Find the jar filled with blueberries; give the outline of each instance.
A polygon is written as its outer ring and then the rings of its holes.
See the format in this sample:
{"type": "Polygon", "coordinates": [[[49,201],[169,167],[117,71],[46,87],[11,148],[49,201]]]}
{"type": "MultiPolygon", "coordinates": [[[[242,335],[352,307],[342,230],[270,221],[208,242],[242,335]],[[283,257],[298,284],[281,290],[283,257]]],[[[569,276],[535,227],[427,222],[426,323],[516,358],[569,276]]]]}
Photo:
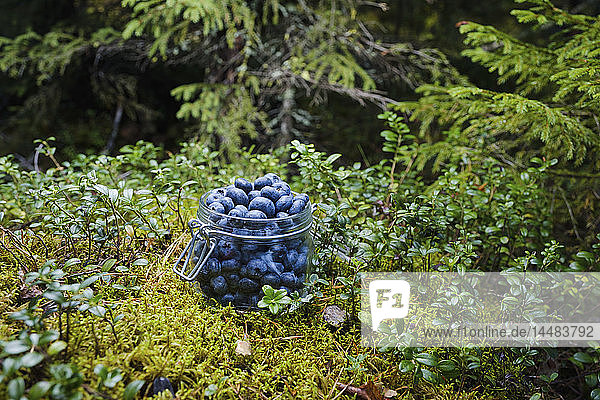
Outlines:
{"type": "Polygon", "coordinates": [[[275,289],[284,289],[290,294],[303,289],[306,275],[310,270],[310,260],[312,249],[312,240],[310,232],[312,221],[312,207],[308,196],[291,191],[290,186],[275,174],[271,173],[252,181],[237,177],[233,185],[215,189],[201,196],[196,218],[189,223],[192,235],[191,240],[179,257],[173,268],[174,272],[183,279],[197,282],[203,293],[224,305],[231,304],[240,308],[255,308],[263,295],[262,286],[268,285],[275,289]]]}

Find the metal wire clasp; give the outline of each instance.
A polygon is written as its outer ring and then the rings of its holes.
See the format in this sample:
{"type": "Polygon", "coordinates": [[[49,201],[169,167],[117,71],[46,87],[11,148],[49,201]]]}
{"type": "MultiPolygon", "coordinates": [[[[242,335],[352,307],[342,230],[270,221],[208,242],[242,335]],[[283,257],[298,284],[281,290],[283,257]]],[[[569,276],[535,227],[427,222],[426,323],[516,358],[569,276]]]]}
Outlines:
{"type": "Polygon", "coordinates": [[[192,238],[175,263],[173,267],[173,272],[186,281],[194,281],[216,247],[217,242],[215,238],[211,237],[208,224],[203,224],[195,218],[189,221],[188,225],[190,229],[192,238]],[[193,258],[193,256],[195,249],[195,243],[203,240],[204,244],[202,250],[195,265],[189,272],[186,272],[188,265],[193,258]],[[185,260],[179,269],[179,265],[185,257],[185,260]]]}

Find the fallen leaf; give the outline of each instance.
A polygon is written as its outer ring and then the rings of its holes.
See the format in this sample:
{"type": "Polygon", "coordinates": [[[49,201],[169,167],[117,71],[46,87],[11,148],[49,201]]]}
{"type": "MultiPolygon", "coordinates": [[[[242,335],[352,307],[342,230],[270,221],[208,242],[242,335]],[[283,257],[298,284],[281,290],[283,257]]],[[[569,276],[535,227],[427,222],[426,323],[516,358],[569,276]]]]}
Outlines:
{"type": "Polygon", "coordinates": [[[398,395],[398,394],[395,390],[389,389],[387,389],[384,394],[384,397],[387,398],[392,398],[398,395]]]}
{"type": "Polygon", "coordinates": [[[356,399],[369,400],[384,400],[379,389],[372,381],[368,381],[367,383],[359,387],[354,386],[338,382],[336,382],[336,387],[346,393],[350,395],[356,395],[356,399]]]}
{"type": "Polygon", "coordinates": [[[239,355],[246,356],[248,356],[252,354],[251,345],[248,341],[242,340],[238,340],[236,344],[235,353],[239,355]]]}

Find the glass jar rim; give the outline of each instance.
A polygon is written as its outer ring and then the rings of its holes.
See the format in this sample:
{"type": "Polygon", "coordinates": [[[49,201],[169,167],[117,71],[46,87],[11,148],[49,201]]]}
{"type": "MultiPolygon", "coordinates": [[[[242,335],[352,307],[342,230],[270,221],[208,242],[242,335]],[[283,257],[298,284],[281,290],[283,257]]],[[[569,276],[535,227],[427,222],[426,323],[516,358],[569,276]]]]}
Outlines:
{"type": "MultiPolygon", "coordinates": [[[[204,220],[206,215],[213,226],[219,226],[211,220],[210,216],[218,217],[243,223],[247,222],[255,225],[275,223],[284,223],[288,221],[292,223],[291,227],[301,228],[307,223],[312,223],[312,204],[309,200],[304,209],[299,213],[289,215],[285,217],[276,218],[258,219],[243,217],[232,216],[209,209],[205,199],[210,195],[211,191],[208,191],[201,196],[197,213],[196,213],[199,220],[204,220]]],[[[291,193],[298,196],[298,193],[293,191],[291,193]]]]}

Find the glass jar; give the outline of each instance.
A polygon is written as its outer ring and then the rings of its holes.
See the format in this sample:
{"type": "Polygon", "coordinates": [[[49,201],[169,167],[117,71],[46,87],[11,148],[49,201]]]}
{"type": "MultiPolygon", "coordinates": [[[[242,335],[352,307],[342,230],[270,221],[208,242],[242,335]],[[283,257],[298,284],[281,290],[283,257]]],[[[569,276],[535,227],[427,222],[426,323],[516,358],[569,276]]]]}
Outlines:
{"type": "Polygon", "coordinates": [[[223,305],[231,304],[241,308],[255,308],[263,296],[262,287],[268,285],[276,289],[285,289],[289,294],[296,291],[303,291],[305,278],[310,271],[310,262],[313,246],[310,230],[312,222],[312,207],[310,201],[300,213],[281,218],[263,219],[240,218],[221,214],[209,209],[206,204],[207,192],[200,199],[197,217],[189,222],[192,238],[175,263],[173,270],[178,276],[187,281],[196,281],[205,295],[216,300],[223,305]]]}

